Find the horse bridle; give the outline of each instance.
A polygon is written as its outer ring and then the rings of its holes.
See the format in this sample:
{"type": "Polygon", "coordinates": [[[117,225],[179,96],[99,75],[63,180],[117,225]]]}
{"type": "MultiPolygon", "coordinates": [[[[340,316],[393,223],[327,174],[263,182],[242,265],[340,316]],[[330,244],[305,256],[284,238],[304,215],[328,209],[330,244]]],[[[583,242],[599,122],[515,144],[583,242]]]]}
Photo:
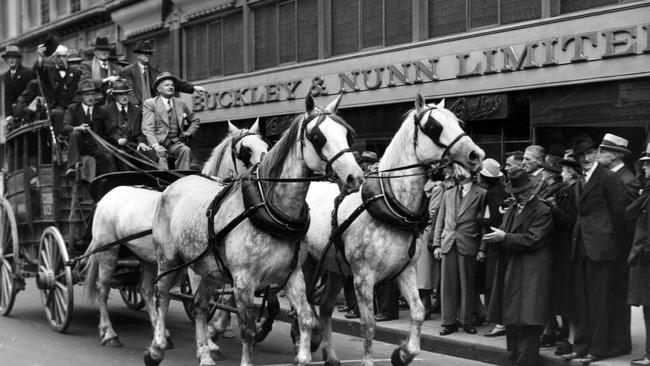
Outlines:
{"type": "Polygon", "coordinates": [[[414,116],[414,137],[413,141],[414,149],[417,148],[418,133],[420,130],[438,146],[445,149],[444,150],[443,154],[439,160],[442,160],[449,155],[451,149],[462,137],[469,136],[464,131],[457,136],[451,143],[445,144],[440,141],[440,138],[444,128],[441,123],[430,114],[429,115],[427,121],[424,126],[419,122],[427,112],[439,108],[436,106],[427,106],[427,107],[414,116]]]}
{"type": "Polygon", "coordinates": [[[329,159],[323,155],[322,151],[327,141],[325,136],[320,129],[320,125],[325,121],[325,117],[332,114],[331,112],[324,110],[309,115],[303,120],[302,125],[303,132],[300,139],[301,145],[304,150],[304,136],[310,142],[321,159],[326,162],[325,174],[329,176],[334,162],[344,154],[352,151],[350,147],[354,141],[355,133],[352,127],[341,121],[335,121],[347,128],[347,136],[348,148],[343,149],[335,154],[329,159]],[[317,119],[314,127],[309,131],[307,131],[306,127],[313,119],[317,119]]]}
{"type": "Polygon", "coordinates": [[[248,136],[255,135],[253,132],[246,130],[240,133],[237,137],[233,138],[231,145],[231,154],[234,166],[235,166],[235,173],[238,174],[237,169],[237,159],[239,159],[247,168],[251,165],[250,161],[251,157],[251,152],[250,148],[241,146],[238,152],[236,146],[244,138],[248,136]]]}

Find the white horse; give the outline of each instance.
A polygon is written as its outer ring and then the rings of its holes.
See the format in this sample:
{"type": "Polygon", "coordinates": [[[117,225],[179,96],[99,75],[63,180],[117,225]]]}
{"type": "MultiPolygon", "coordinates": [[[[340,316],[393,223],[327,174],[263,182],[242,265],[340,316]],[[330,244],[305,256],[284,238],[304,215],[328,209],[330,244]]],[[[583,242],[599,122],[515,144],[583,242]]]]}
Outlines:
{"type": "MultiPolygon", "coordinates": [[[[128,186],[119,186],[108,192],[97,204],[93,219],[92,240],[86,254],[101,246],[140,232],[151,229],[155,210],[162,192],[153,190],[128,186]]],[[[261,158],[268,150],[268,145],[259,135],[258,120],[249,130],[239,129],[229,122],[229,133],[220,144],[214,148],[202,171],[204,175],[224,178],[233,176],[251,166],[260,162],[261,158]]],[[[92,255],[88,262],[85,283],[86,294],[90,301],[97,301],[100,309],[99,335],[102,346],[110,347],[122,347],[111,323],[107,306],[107,300],[111,287],[111,280],[117,264],[120,246],[116,246],[109,249],[92,255]]],[[[140,287],[141,294],[153,325],[155,321],[156,311],[153,301],[154,292],[153,288],[156,272],[156,259],[152,235],[148,235],[122,244],[140,259],[142,266],[142,277],[140,287]]],[[[226,313],[220,313],[218,319],[222,322],[229,320],[226,313]]]]}
{"type": "MultiPolygon", "coordinates": [[[[286,284],[287,294],[298,315],[300,332],[299,350],[295,360],[300,366],[311,362],[310,339],[314,319],[305,295],[305,285],[301,266],[307,255],[307,246],[299,241],[309,224],[308,213],[305,197],[310,184],[307,178],[314,172],[334,172],[344,192],[358,191],[364,176],[349,149],[350,129],[341,118],[335,115],[340,96],[323,109],[315,107],[313,99],[308,95],[306,99],[306,112],[297,117],[279,141],[264,158],[258,169],[261,180],[241,179],[229,188],[197,176],[190,176],[179,179],[164,191],[155,214],[153,233],[158,259],[159,275],[191,260],[191,268],[203,278],[195,293],[196,345],[197,357],[202,366],[216,364],[210,357],[207,343],[206,322],[209,296],[215,287],[232,281],[237,305],[243,347],[241,365],[252,365],[251,356],[255,335],[254,292],[272,284],[286,284]],[[253,221],[259,222],[265,217],[285,235],[259,228],[253,221]],[[214,223],[206,225],[206,211],[214,214],[214,223]],[[245,219],[241,214],[255,206],[254,215],[245,219]],[[276,182],[263,179],[282,179],[299,178],[293,182],[276,182]],[[219,232],[227,226],[235,226],[225,234],[219,232]],[[213,199],[221,201],[217,206],[213,205],[213,199]],[[215,233],[210,240],[209,229],[215,233]]],[[[162,361],[166,344],[165,321],[170,299],[169,291],[179,271],[173,271],[158,281],[158,314],[153,341],[144,356],[146,365],[157,365],[162,361]]]]}
{"type": "MultiPolygon", "coordinates": [[[[348,266],[332,246],[321,265],[328,272],[326,292],[320,303],[320,316],[323,334],[323,358],[328,366],[340,365],[332,342],[331,321],[335,298],[340,291],[343,283],[340,268],[348,268],[354,277],[354,285],[361,317],[361,330],[364,341],[364,353],[361,365],[368,366],[373,364],[372,351],[375,323],[373,311],[373,288],[378,282],[394,278],[410,307],[411,317],[410,333],[405,343],[395,350],[391,358],[393,365],[407,365],[419,353],[421,328],[424,313],[416,285],[416,264],[419,253],[408,254],[416,231],[401,229],[378,220],[364,210],[341,235],[348,266]]],[[[415,103],[415,108],[409,112],[385,152],[378,165],[379,172],[416,164],[421,166],[409,169],[380,173],[384,177],[412,174],[413,176],[383,179],[381,183],[387,192],[392,188],[394,199],[391,210],[416,221],[418,215],[426,216],[423,208],[425,175],[423,170],[432,163],[446,157],[475,171],[480,168],[484,153],[462,130],[455,115],[444,107],[444,103],[426,105],[424,99],[418,94],[415,103]]],[[[305,238],[311,257],[320,259],[329,241],[332,230],[331,219],[335,199],[339,194],[338,186],[327,183],[316,183],[311,186],[306,199],[312,210],[312,223],[305,238]]],[[[344,197],[338,209],[338,224],[342,223],[363,203],[361,192],[344,197]]],[[[365,197],[376,195],[380,183],[370,175],[364,183],[362,193],[374,184],[375,191],[365,197]]],[[[305,276],[311,281],[315,269],[306,265],[305,276]]]]}

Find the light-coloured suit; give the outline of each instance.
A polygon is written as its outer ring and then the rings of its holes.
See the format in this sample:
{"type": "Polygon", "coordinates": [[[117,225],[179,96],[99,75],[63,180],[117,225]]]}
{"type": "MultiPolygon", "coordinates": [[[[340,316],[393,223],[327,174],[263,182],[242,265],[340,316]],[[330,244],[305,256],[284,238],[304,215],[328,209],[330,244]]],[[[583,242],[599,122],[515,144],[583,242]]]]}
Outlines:
{"type": "MultiPolygon", "coordinates": [[[[143,104],[142,132],[150,145],[160,144],[167,149],[168,153],[176,158],[175,167],[178,170],[190,170],[191,150],[181,141],[181,137],[190,137],[195,135],[199,128],[199,120],[181,98],[171,97],[175,118],[180,136],[171,138],[169,137],[170,129],[170,118],[163,98],[158,96],[146,100],[143,104]],[[186,123],[188,127],[184,132],[183,129],[186,123]]],[[[165,169],[166,159],[158,159],[163,164],[160,168],[165,169]]]]}
{"type": "Polygon", "coordinates": [[[442,326],[455,326],[457,315],[462,325],[471,325],[475,307],[475,298],[476,256],[479,250],[485,251],[486,243],[482,241],[482,229],[481,224],[485,209],[485,202],[486,190],[474,183],[465,196],[460,200],[458,186],[445,191],[440,209],[437,215],[433,242],[435,248],[440,248],[443,254],[442,259],[441,299],[442,321],[442,326]]]}

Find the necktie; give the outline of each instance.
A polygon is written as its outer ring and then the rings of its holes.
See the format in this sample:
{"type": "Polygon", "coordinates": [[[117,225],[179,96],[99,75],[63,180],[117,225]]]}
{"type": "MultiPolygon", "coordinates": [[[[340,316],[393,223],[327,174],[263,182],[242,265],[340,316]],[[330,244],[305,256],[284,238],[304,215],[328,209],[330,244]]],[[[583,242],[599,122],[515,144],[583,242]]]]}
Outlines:
{"type": "Polygon", "coordinates": [[[85,123],[90,125],[92,118],[91,119],[92,113],[91,109],[89,106],[86,110],[85,123]]]}
{"type": "Polygon", "coordinates": [[[124,106],[122,106],[120,112],[122,117],[124,121],[128,121],[127,113],[124,106]]]}
{"type": "Polygon", "coordinates": [[[15,70],[11,70],[11,75],[12,79],[15,79],[16,73],[16,71],[15,70]]]}
{"type": "Polygon", "coordinates": [[[167,102],[167,110],[169,121],[173,120],[172,119],[173,111],[173,107],[171,101],[171,99],[168,99],[167,102]]]}
{"type": "Polygon", "coordinates": [[[143,79],[142,94],[143,100],[151,98],[151,85],[149,81],[149,77],[147,67],[143,67],[143,79]]]}

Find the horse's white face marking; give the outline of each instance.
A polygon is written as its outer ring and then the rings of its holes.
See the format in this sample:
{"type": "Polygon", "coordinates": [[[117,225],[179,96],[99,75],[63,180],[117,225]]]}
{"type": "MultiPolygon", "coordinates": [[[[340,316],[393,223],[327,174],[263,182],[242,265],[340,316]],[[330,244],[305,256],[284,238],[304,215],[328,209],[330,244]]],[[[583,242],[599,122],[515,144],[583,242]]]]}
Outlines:
{"type": "MultiPolygon", "coordinates": [[[[261,137],[257,134],[253,135],[250,135],[243,137],[235,147],[236,151],[240,151],[241,148],[247,148],[251,151],[250,160],[250,166],[255,165],[261,162],[263,155],[268,152],[269,146],[267,142],[261,139],[261,137]]],[[[256,132],[251,130],[250,130],[252,132],[256,132]]]]}

